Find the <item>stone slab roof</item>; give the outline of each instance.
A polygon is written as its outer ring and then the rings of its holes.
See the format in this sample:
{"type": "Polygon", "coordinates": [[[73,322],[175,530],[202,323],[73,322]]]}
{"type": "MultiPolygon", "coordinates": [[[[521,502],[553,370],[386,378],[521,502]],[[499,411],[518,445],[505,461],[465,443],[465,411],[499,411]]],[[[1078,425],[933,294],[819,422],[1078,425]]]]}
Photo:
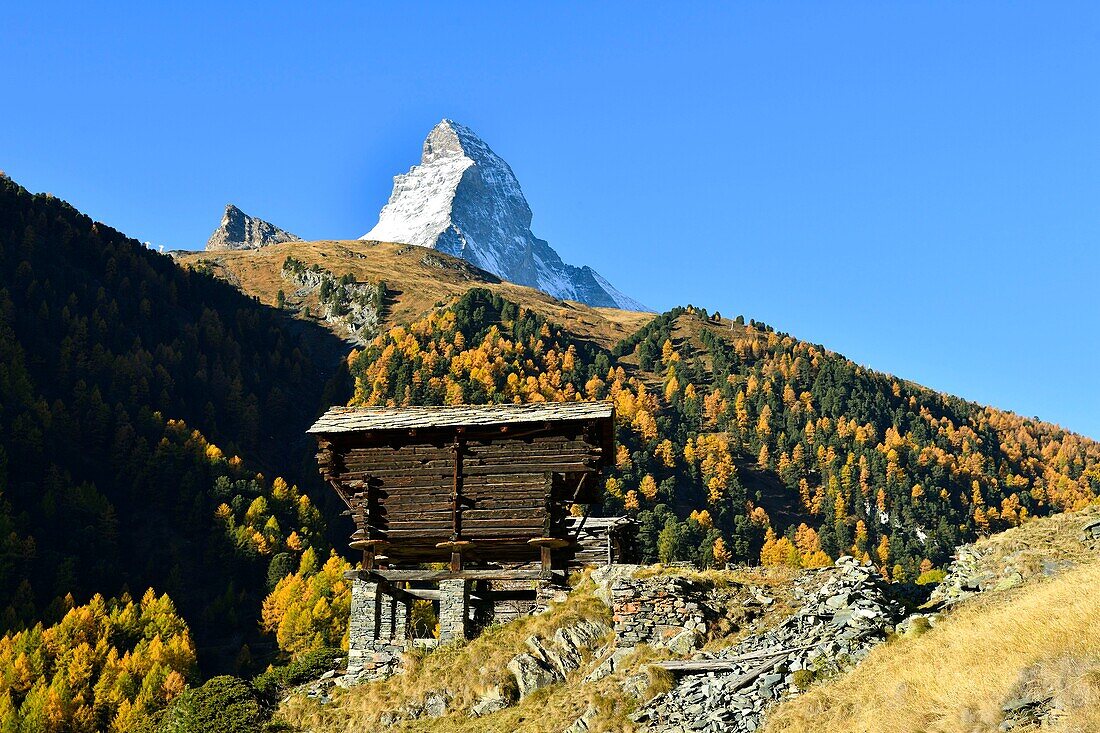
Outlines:
{"type": "Polygon", "coordinates": [[[374,430],[392,430],[470,426],[493,426],[517,423],[547,422],[573,420],[611,419],[615,410],[610,402],[556,402],[524,404],[440,406],[416,406],[396,408],[376,407],[331,407],[307,432],[313,434],[325,434],[374,430]]]}

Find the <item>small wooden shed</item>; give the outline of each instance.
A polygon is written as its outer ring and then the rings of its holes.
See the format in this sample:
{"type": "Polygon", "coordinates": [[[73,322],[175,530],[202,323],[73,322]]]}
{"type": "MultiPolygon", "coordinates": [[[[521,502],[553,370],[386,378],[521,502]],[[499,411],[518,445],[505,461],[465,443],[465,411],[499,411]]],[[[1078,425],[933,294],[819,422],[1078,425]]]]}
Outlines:
{"type": "Polygon", "coordinates": [[[569,530],[569,505],[598,502],[601,494],[600,473],[614,458],[614,408],[609,402],[574,402],[514,405],[403,407],[332,407],[308,430],[318,438],[320,471],[351,510],[356,526],[350,546],[364,551],[364,569],[448,561],[452,572],[460,571],[465,563],[519,564],[538,561],[544,575],[553,567],[567,567],[577,549],[569,530]]]}
{"type": "Polygon", "coordinates": [[[577,548],[573,556],[573,562],[578,565],[595,566],[636,562],[637,522],[628,516],[600,517],[571,517],[567,520],[568,532],[573,539],[577,548]]]}

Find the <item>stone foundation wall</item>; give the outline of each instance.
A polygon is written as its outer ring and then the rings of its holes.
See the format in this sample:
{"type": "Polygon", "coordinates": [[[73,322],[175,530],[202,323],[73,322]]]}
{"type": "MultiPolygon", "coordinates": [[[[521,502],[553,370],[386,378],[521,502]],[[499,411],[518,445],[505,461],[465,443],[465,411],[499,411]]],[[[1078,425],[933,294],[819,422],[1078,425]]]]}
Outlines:
{"type": "Polygon", "coordinates": [[[404,644],[389,643],[384,641],[371,640],[354,649],[349,649],[347,660],[347,670],[340,684],[349,686],[392,675],[400,671],[405,648],[404,644]]]}
{"type": "MultiPolygon", "coordinates": [[[[347,674],[341,684],[352,685],[400,672],[403,653],[417,643],[411,634],[410,621],[412,594],[373,576],[361,577],[355,570],[345,575],[351,583],[352,591],[349,625],[349,646],[347,674]]],[[[444,643],[473,637],[491,623],[503,623],[520,616],[536,612],[551,602],[563,600],[569,590],[545,580],[506,581],[502,580],[480,581],[445,579],[438,581],[439,642],[444,643]],[[504,598],[494,596],[506,592],[504,598]]]]}
{"type": "Polygon", "coordinates": [[[668,647],[683,646],[689,650],[705,637],[708,622],[716,615],[704,602],[705,591],[682,578],[671,576],[653,576],[644,578],[623,578],[615,581],[611,588],[611,602],[615,632],[620,646],[627,647],[643,644],[668,647]]]}

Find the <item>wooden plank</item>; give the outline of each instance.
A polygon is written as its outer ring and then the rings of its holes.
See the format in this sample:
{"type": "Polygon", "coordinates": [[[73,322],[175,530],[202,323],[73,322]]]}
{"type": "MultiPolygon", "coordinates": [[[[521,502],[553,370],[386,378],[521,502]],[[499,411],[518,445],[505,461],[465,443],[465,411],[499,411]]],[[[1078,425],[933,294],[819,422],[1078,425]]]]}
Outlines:
{"type": "MultiPolygon", "coordinates": [[[[475,533],[492,529],[507,529],[512,528],[521,529],[532,528],[542,531],[545,523],[538,517],[522,519],[503,519],[494,517],[478,520],[472,520],[468,526],[470,532],[475,533]]],[[[448,518],[443,520],[387,520],[385,524],[386,531],[391,534],[398,531],[410,530],[421,531],[439,531],[451,528],[452,522],[448,518]]]]}
{"type": "MultiPolygon", "coordinates": [[[[520,494],[477,496],[464,496],[462,500],[464,509],[475,508],[520,508],[545,505],[545,496],[532,492],[520,494]]],[[[413,494],[402,496],[379,497],[377,501],[370,504],[370,508],[390,508],[400,511],[416,510],[422,507],[427,507],[449,502],[451,497],[441,492],[434,492],[430,494],[413,494]]],[[[566,503],[554,501],[554,506],[566,507],[566,503]]]]}
{"type": "Polygon", "coordinates": [[[659,662],[654,665],[671,672],[690,673],[698,673],[728,671],[740,667],[742,662],[756,660],[771,660],[767,662],[768,668],[778,662],[778,658],[784,657],[793,652],[801,651],[815,647],[816,643],[783,649],[769,650],[764,650],[726,658],[711,659],[672,660],[659,662]]]}
{"type": "MultiPolygon", "coordinates": [[[[496,519],[525,519],[530,518],[535,521],[542,521],[542,514],[538,508],[491,508],[487,509],[466,507],[463,511],[463,521],[474,523],[489,521],[496,519]]],[[[451,517],[451,507],[447,506],[432,505],[431,509],[398,512],[388,511],[383,514],[391,523],[405,521],[427,521],[438,522],[449,521],[451,517]],[[412,516],[414,520],[404,519],[412,516]]]]}
{"type": "Polygon", "coordinates": [[[599,449],[599,446],[583,441],[531,442],[518,440],[509,442],[501,442],[479,445],[471,440],[471,451],[478,455],[507,455],[529,453],[555,453],[586,452],[599,449]]]}
{"type": "Polygon", "coordinates": [[[549,462],[538,464],[479,465],[475,464],[467,466],[464,470],[467,475],[498,474],[512,474],[522,472],[582,473],[595,470],[594,466],[585,463],[575,462],[549,462]]]}
{"type": "MultiPolygon", "coordinates": [[[[372,503],[356,503],[352,506],[367,506],[372,511],[379,510],[396,512],[423,511],[439,511],[444,504],[448,510],[451,506],[450,497],[442,493],[437,492],[432,494],[382,497],[372,503]]],[[[463,510],[482,509],[486,510],[501,509],[533,509],[546,507],[545,497],[535,493],[526,493],[497,496],[476,496],[463,498],[463,510]]],[[[565,504],[554,501],[554,506],[565,510],[565,504]]]]}
{"type": "MultiPolygon", "coordinates": [[[[428,529],[415,527],[403,529],[387,529],[384,536],[395,545],[386,549],[388,554],[392,556],[402,547],[395,544],[399,540],[403,543],[418,543],[433,546],[438,543],[449,540],[450,534],[449,527],[428,529]]],[[[502,527],[498,528],[483,528],[469,530],[467,537],[476,544],[476,552],[481,552],[485,549],[479,545],[484,541],[494,539],[502,542],[513,541],[520,544],[525,543],[527,539],[542,536],[542,527],[502,527]]],[[[538,554],[532,551],[525,554],[538,554]]]]}
{"type": "Polygon", "coordinates": [[[379,578],[390,582],[407,581],[421,581],[434,582],[451,579],[480,580],[532,580],[541,578],[541,571],[537,569],[510,570],[506,569],[465,569],[458,572],[415,569],[406,570],[400,569],[376,569],[372,571],[355,570],[347,571],[344,576],[349,579],[360,577],[367,579],[379,578]]]}
{"type": "Polygon", "coordinates": [[[449,447],[424,444],[413,444],[396,447],[379,446],[375,447],[353,447],[342,454],[350,458],[361,458],[369,460],[388,460],[398,457],[435,457],[446,458],[450,457],[449,447]]]}
{"type": "Polygon", "coordinates": [[[376,479],[397,478],[415,475],[420,476],[429,476],[445,478],[451,475],[454,467],[450,464],[436,466],[423,466],[415,468],[390,469],[390,468],[368,471],[350,470],[340,474],[338,478],[343,482],[363,481],[367,478],[376,479]]]}

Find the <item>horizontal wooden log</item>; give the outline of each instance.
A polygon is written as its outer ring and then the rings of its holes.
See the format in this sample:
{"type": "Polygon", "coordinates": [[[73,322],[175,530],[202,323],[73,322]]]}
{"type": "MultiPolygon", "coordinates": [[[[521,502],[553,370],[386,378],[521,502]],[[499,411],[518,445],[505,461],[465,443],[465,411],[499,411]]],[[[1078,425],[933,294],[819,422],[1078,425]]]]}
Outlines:
{"type": "MultiPolygon", "coordinates": [[[[359,501],[352,504],[356,508],[363,507],[363,511],[404,512],[450,510],[452,505],[452,495],[448,492],[437,492],[429,494],[417,494],[405,496],[397,496],[381,497],[374,501],[359,501]]],[[[545,494],[533,492],[500,495],[482,496],[463,495],[460,502],[461,509],[534,509],[547,506],[545,494]]],[[[565,503],[553,502],[556,507],[565,503]]]]}
{"type": "MultiPolygon", "coordinates": [[[[452,579],[475,580],[535,580],[542,577],[541,571],[537,569],[511,570],[503,569],[467,569],[454,572],[417,569],[377,569],[372,571],[362,570],[352,570],[345,573],[345,578],[352,579],[357,577],[368,580],[376,578],[392,582],[405,581],[422,581],[435,582],[452,579]]],[[[563,576],[560,572],[554,575],[563,576]]]]}
{"type": "Polygon", "coordinates": [[[511,446],[506,449],[501,448],[468,449],[463,451],[464,456],[480,459],[505,459],[526,456],[537,456],[541,457],[554,456],[601,456],[603,451],[594,446],[585,445],[577,447],[565,447],[549,446],[537,448],[533,448],[526,446],[511,446]]]}
{"type": "Polygon", "coordinates": [[[547,463],[492,465],[480,465],[476,464],[464,465],[463,470],[464,475],[499,474],[512,474],[526,472],[583,473],[595,470],[594,466],[586,463],[578,462],[547,463]]]}
{"type": "MultiPolygon", "coordinates": [[[[463,509],[460,513],[464,527],[470,524],[498,519],[506,520],[530,518],[535,521],[543,521],[546,515],[545,509],[533,508],[495,508],[489,509],[474,508],[463,509]]],[[[437,507],[433,509],[416,512],[409,511],[403,512],[387,511],[384,515],[390,523],[403,521],[407,517],[420,521],[450,522],[452,513],[450,507],[441,509],[437,507]]]]}
{"type": "MultiPolygon", "coordinates": [[[[474,535],[480,531],[514,528],[533,528],[540,529],[545,526],[544,518],[536,517],[516,519],[507,519],[494,517],[481,520],[474,520],[464,517],[462,524],[463,534],[474,535]]],[[[449,532],[453,529],[453,524],[449,518],[445,521],[419,520],[403,520],[399,521],[389,520],[384,524],[384,529],[391,534],[397,531],[409,530],[422,531],[443,530],[449,532]]]]}
{"type": "Polygon", "coordinates": [[[705,659],[673,660],[658,662],[653,665],[675,673],[699,673],[729,671],[742,666],[744,661],[767,660],[755,672],[751,671],[745,676],[746,680],[753,679],[760,674],[778,663],[779,658],[784,657],[793,652],[805,650],[817,646],[812,644],[781,649],[764,650],[721,659],[705,659]]]}
{"type": "Polygon", "coordinates": [[[367,471],[349,469],[339,475],[338,480],[345,482],[360,481],[411,476],[432,476],[445,477],[453,474],[453,463],[447,465],[410,468],[402,468],[394,469],[390,468],[367,471]]]}
{"type": "MultiPolygon", "coordinates": [[[[501,487],[470,487],[463,485],[462,497],[481,506],[491,506],[510,503],[545,503],[547,499],[546,488],[527,485],[517,485],[501,487]]],[[[454,489],[450,487],[443,491],[437,487],[413,487],[394,490],[382,488],[369,500],[365,497],[353,501],[354,505],[367,504],[382,506],[415,506],[439,500],[444,497],[449,501],[454,489]]]]}
{"type": "MultiPolygon", "coordinates": [[[[418,528],[411,528],[402,530],[387,530],[384,537],[392,543],[392,548],[387,551],[390,556],[395,555],[403,551],[409,546],[416,544],[433,547],[438,543],[447,539],[452,535],[449,529],[438,529],[426,530],[418,528]]],[[[486,528],[476,531],[463,529],[463,536],[478,544],[478,552],[485,556],[486,548],[480,546],[483,541],[496,540],[506,543],[526,544],[527,539],[541,535],[543,531],[542,527],[507,527],[503,528],[486,528]]]]}

